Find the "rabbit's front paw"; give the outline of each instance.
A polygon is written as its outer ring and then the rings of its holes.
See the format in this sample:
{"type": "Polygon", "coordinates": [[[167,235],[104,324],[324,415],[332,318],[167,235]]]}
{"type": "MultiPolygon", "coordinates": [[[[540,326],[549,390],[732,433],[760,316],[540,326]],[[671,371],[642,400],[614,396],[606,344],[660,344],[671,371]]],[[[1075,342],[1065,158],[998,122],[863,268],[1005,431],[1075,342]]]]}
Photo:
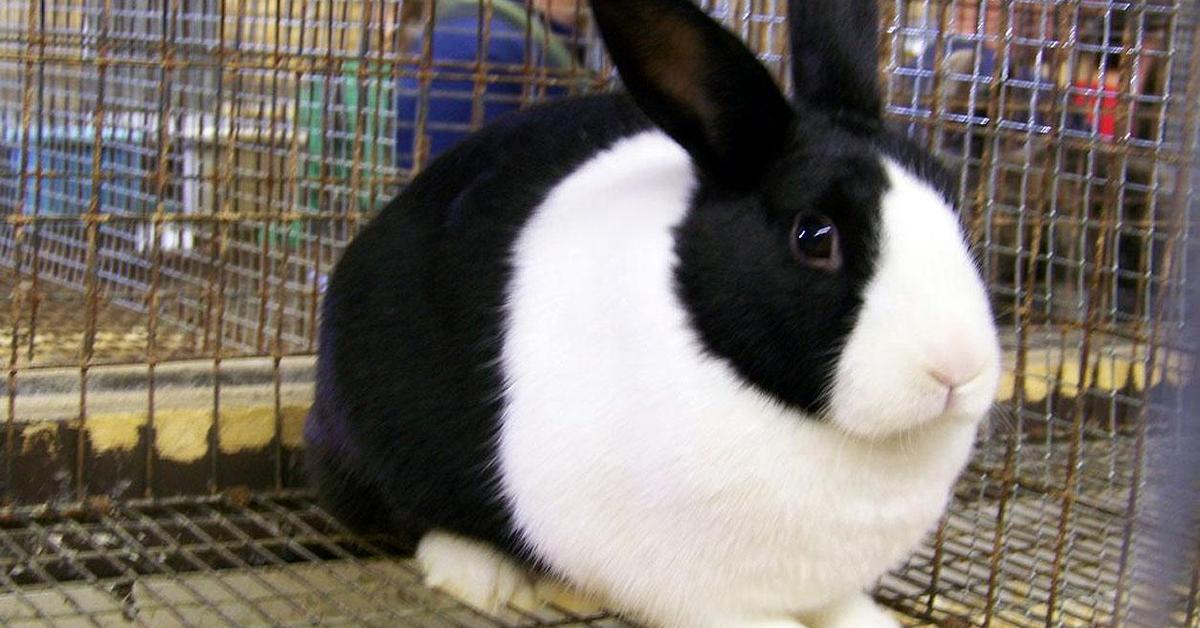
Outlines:
{"type": "Polygon", "coordinates": [[[899,628],[900,624],[890,613],[878,606],[866,594],[856,594],[831,604],[817,612],[804,616],[805,623],[815,628],[899,628]]]}
{"type": "Polygon", "coordinates": [[[425,585],[449,594],[479,610],[492,615],[503,614],[510,606],[522,609],[532,609],[539,604],[535,584],[529,573],[508,556],[488,544],[439,531],[433,531],[424,536],[417,547],[416,558],[425,573],[425,585]]]}

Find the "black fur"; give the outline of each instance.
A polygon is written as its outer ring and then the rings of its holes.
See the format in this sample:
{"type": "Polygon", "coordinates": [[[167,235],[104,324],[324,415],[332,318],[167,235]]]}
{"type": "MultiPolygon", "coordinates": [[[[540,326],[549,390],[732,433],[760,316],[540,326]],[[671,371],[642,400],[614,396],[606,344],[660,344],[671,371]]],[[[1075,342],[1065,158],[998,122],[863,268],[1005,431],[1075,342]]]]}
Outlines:
{"type": "MultiPolygon", "coordinates": [[[[790,3],[796,86],[795,109],[784,122],[757,123],[782,128],[785,141],[776,153],[762,146],[770,164],[749,195],[728,188],[720,177],[705,176],[687,220],[680,228],[677,242],[679,291],[709,352],[729,362],[741,376],[784,403],[817,414],[824,410],[840,347],[851,330],[878,253],[881,200],[888,187],[879,156],[892,158],[940,191],[949,204],[954,202],[953,179],[924,149],[883,125],[876,75],[876,11],[873,2],[797,0],[790,3]],[[832,273],[803,266],[792,259],[788,238],[796,215],[815,212],[829,217],[838,227],[845,265],[832,273]]],[[[743,63],[753,62],[753,56],[742,47],[739,53],[743,63]]],[[[741,102],[730,98],[729,107],[741,102]]]]}
{"type": "MultiPolygon", "coordinates": [[[[438,159],[352,242],[336,269],[324,302],[316,399],[306,431],[310,472],[326,504],[353,526],[418,535],[435,527],[486,540],[518,556],[521,548],[499,494],[494,437],[498,428],[502,375],[498,370],[504,300],[510,278],[509,251],[529,216],[557,182],[616,140],[659,125],[690,152],[700,181],[692,209],[676,234],[678,293],[710,354],[728,362],[751,384],[792,406],[818,411],[839,348],[851,326],[878,251],[880,198],[887,186],[879,156],[887,153],[938,184],[950,181],[920,149],[885,131],[869,105],[874,64],[840,63],[843,77],[857,88],[804,90],[794,106],[788,104],[754,56],[685,0],[593,0],[598,21],[630,94],[589,97],[542,106],[499,120],[438,159]],[[816,271],[793,261],[787,239],[796,214],[817,210],[837,223],[846,263],[835,272],[816,271]]],[[[810,48],[798,43],[799,53],[818,59],[833,41],[837,50],[874,44],[874,24],[868,30],[828,32],[810,48]]]]}
{"type": "Polygon", "coordinates": [[[879,200],[887,182],[878,160],[879,151],[872,143],[831,125],[805,125],[797,130],[793,147],[782,157],[755,195],[731,195],[712,185],[701,186],[694,205],[677,238],[679,292],[709,350],[729,362],[742,377],[784,402],[808,411],[819,411],[843,339],[852,327],[862,291],[873,270],[878,242],[879,200]],[[794,260],[788,243],[795,215],[817,210],[837,224],[845,263],[840,271],[828,272],[803,266],[794,260]]]}
{"type": "Polygon", "coordinates": [[[851,328],[878,255],[881,200],[888,186],[879,156],[887,155],[933,185],[949,203],[954,198],[952,180],[936,161],[902,136],[884,129],[868,134],[836,124],[828,114],[813,109],[797,122],[788,147],[753,194],[733,193],[710,180],[704,181],[677,238],[679,292],[710,352],[726,360],[747,380],[785,403],[816,414],[823,410],[839,350],[851,328]],[[833,274],[801,265],[792,259],[788,241],[795,215],[814,211],[829,217],[838,227],[845,265],[833,274]]]}
{"type": "Polygon", "coordinates": [[[859,0],[795,0],[789,2],[789,23],[792,49],[794,89],[797,99],[860,124],[877,127],[883,101],[878,88],[878,10],[875,1],[859,0]]]}
{"type": "Polygon", "coordinates": [[[592,2],[597,24],[627,90],[651,119],[690,153],[694,161],[708,176],[721,181],[723,185],[744,189],[760,180],[768,164],[783,148],[793,111],[765,68],[748,52],[743,43],[691,3],[672,0],[605,0],[592,2]]]}
{"type": "Polygon", "coordinates": [[[324,501],[338,516],[364,530],[380,528],[415,535],[436,526],[483,539],[516,553],[506,512],[497,499],[494,443],[501,382],[497,365],[503,297],[509,274],[508,251],[528,216],[555,183],[602,147],[651,125],[627,97],[612,95],[579,99],[535,108],[509,116],[471,137],[434,162],[351,243],[334,272],[324,301],[318,363],[318,392],[307,426],[309,470],[324,501]]]}

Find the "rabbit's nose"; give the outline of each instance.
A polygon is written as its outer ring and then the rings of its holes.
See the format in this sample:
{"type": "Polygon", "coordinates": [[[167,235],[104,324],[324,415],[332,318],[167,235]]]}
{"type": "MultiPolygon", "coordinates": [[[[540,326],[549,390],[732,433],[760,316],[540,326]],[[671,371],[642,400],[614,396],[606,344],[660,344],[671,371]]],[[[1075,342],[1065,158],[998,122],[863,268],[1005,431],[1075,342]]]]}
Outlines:
{"type": "Polygon", "coordinates": [[[952,389],[960,387],[976,379],[986,368],[985,352],[973,345],[979,344],[963,334],[948,334],[931,346],[930,360],[927,370],[932,378],[952,389]]]}
{"type": "Polygon", "coordinates": [[[968,383],[976,378],[982,371],[982,367],[975,369],[970,369],[953,367],[931,368],[928,372],[932,378],[953,390],[968,383]]]}

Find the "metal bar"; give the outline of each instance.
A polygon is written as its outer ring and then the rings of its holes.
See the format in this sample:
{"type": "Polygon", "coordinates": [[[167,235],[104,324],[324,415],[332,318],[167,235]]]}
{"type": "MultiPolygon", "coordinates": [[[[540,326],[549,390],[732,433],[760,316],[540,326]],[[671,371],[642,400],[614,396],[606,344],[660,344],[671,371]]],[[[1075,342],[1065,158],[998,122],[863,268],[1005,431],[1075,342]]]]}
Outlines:
{"type": "Polygon", "coordinates": [[[17,558],[21,567],[30,571],[37,575],[42,584],[46,585],[65,601],[77,616],[83,619],[89,624],[99,627],[101,625],[81,607],[76,599],[63,591],[56,578],[47,571],[42,565],[42,561],[37,559],[28,552],[12,539],[8,531],[0,529],[0,547],[4,548],[8,554],[17,558]]]}

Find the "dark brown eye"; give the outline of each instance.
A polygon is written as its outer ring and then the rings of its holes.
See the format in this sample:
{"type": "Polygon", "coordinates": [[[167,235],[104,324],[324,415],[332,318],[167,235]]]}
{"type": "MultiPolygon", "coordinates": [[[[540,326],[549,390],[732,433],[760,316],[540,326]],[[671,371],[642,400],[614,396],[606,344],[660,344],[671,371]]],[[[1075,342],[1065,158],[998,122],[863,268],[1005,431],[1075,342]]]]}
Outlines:
{"type": "Polygon", "coordinates": [[[818,214],[801,214],[796,217],[791,233],[790,244],[793,255],[798,262],[819,270],[834,271],[841,267],[842,259],[839,234],[836,226],[828,217],[818,214]]]}

